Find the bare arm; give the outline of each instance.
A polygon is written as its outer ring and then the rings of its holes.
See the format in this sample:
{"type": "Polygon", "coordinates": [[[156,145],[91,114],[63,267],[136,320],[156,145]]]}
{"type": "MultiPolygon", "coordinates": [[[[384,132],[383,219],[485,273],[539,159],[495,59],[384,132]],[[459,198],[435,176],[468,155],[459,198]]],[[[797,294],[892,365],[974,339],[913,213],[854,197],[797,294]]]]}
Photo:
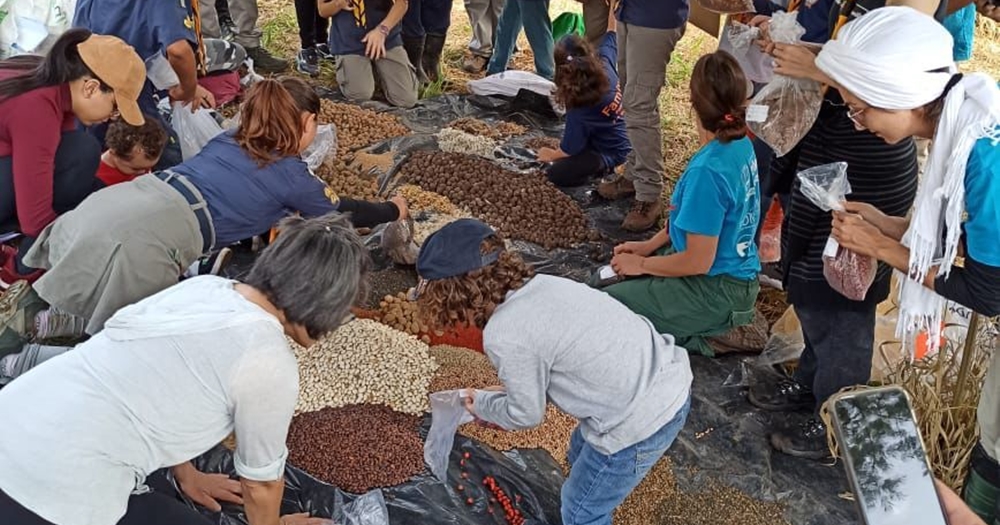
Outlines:
{"type": "Polygon", "coordinates": [[[684,251],[664,256],[654,256],[645,258],[641,266],[647,275],[666,277],[681,277],[703,275],[707,273],[711,268],[715,258],[718,246],[718,237],[713,237],[688,233],[687,238],[687,245],[684,251]]]}
{"type": "Polygon", "coordinates": [[[172,68],[175,72],[179,80],[179,85],[171,90],[171,97],[178,101],[188,102],[195,98],[198,85],[197,80],[197,67],[196,56],[190,42],[181,39],[167,47],[166,52],[167,58],[172,68]]]}
{"type": "Polygon", "coordinates": [[[284,486],[284,480],[261,482],[241,479],[242,492],[246,514],[250,525],[280,525],[281,521],[279,516],[284,486]]]}
{"type": "Polygon", "coordinates": [[[393,5],[387,14],[381,25],[383,25],[390,29],[394,28],[402,19],[408,9],[408,0],[394,0],[393,5]]]}
{"type": "Polygon", "coordinates": [[[318,12],[322,17],[327,18],[331,17],[343,10],[349,9],[352,3],[348,0],[318,0],[317,3],[318,12]]]}

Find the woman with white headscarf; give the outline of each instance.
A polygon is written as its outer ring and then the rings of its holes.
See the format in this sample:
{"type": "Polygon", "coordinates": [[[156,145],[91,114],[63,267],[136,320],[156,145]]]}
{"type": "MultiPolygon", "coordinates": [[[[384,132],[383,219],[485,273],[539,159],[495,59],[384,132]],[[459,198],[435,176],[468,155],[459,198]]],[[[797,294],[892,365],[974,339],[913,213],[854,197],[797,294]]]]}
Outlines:
{"type": "MultiPolygon", "coordinates": [[[[848,202],[846,213],[835,213],[832,235],[847,249],[878,258],[906,275],[901,284],[899,333],[909,342],[918,331],[928,331],[932,345],[939,341],[945,299],[958,302],[986,316],[1000,315],[1000,91],[995,80],[984,74],[956,74],[952,60],[952,44],[949,32],[932,19],[909,8],[882,8],[844,27],[837,40],[829,42],[816,58],[816,66],[840,89],[854,122],[890,143],[916,136],[934,140],[911,218],[888,217],[867,205],[848,202]]],[[[996,462],[1000,447],[1000,352],[996,352],[979,410],[982,450],[971,474],[991,481],[995,491],[1000,470],[996,462]]],[[[982,512],[996,513],[996,501],[982,512]]]]}

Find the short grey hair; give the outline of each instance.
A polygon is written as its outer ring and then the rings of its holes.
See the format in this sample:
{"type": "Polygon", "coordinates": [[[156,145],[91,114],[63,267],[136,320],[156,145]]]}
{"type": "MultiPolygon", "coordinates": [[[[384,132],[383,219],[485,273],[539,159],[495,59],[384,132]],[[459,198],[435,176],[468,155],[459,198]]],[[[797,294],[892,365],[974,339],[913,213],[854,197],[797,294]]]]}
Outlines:
{"type": "Polygon", "coordinates": [[[278,225],[279,234],[276,240],[261,253],[244,282],[265,294],[274,305],[283,312],[288,322],[303,325],[311,338],[317,339],[337,329],[347,317],[351,307],[366,295],[365,279],[371,265],[368,252],[345,214],[335,212],[318,218],[308,219],[289,217],[278,225]]]}

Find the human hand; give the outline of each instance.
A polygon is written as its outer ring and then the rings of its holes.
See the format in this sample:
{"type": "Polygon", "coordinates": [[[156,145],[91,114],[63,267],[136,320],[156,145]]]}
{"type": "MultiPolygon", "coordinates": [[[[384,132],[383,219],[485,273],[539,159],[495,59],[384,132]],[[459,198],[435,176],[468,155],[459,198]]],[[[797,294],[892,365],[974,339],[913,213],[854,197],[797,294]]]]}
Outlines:
{"type": "Polygon", "coordinates": [[[859,215],[845,212],[835,211],[832,226],[832,236],[842,247],[863,256],[877,257],[878,248],[888,239],[875,225],[867,221],[859,215]]]}
{"type": "Polygon", "coordinates": [[[536,155],[538,161],[547,163],[556,161],[558,156],[556,150],[547,147],[543,147],[539,149],[536,155]]]}
{"type": "Polygon", "coordinates": [[[241,483],[237,480],[230,479],[226,474],[206,474],[191,468],[178,475],[178,471],[175,471],[175,476],[182,493],[195,503],[213,512],[218,512],[222,510],[220,501],[239,505],[243,505],[241,483]]]}
{"type": "Polygon", "coordinates": [[[975,3],[977,7],[977,12],[983,16],[992,20],[995,22],[1000,22],[1000,9],[997,5],[993,4],[991,0],[976,0],[975,3]]]}
{"type": "Polygon", "coordinates": [[[985,522],[953,491],[949,487],[939,480],[935,480],[935,484],[940,497],[941,503],[947,515],[947,522],[951,525],[985,525],[985,522]]]}
{"type": "Polygon", "coordinates": [[[386,36],[379,27],[367,33],[366,36],[361,41],[366,44],[365,55],[372,60],[377,60],[385,57],[386,52],[385,45],[386,36]]]}
{"type": "Polygon", "coordinates": [[[332,525],[334,524],[333,520],[321,518],[310,517],[309,513],[299,513],[295,514],[289,514],[280,517],[280,525],[332,525]]]}
{"type": "Polygon", "coordinates": [[[410,215],[409,214],[408,204],[405,198],[397,196],[390,199],[390,203],[391,202],[396,205],[399,211],[399,216],[397,220],[403,221],[408,219],[410,215]]]}
{"type": "Polygon", "coordinates": [[[769,27],[771,19],[768,15],[755,15],[747,25],[758,28],[759,30],[757,38],[755,42],[762,52],[769,54],[772,52],[774,45],[769,36],[769,27]]]}
{"type": "MultiPolygon", "coordinates": [[[[465,397],[463,397],[463,404],[465,408],[473,418],[474,422],[475,423],[480,426],[496,430],[504,430],[503,428],[495,424],[482,419],[477,416],[475,410],[474,389],[465,389],[465,397]]],[[[486,391],[505,391],[505,387],[499,385],[495,386],[480,389],[486,391]]]]}
{"type": "Polygon", "coordinates": [[[630,241],[616,245],[613,250],[613,255],[626,254],[633,254],[644,257],[648,256],[656,250],[646,241],[630,241]]]}
{"type": "Polygon", "coordinates": [[[861,216],[864,220],[876,225],[877,225],[888,216],[869,203],[847,201],[842,203],[846,212],[855,214],[861,216]]]}
{"type": "Polygon", "coordinates": [[[802,45],[777,43],[772,45],[770,53],[774,58],[774,72],[789,77],[821,81],[825,77],[815,65],[816,54],[808,48],[802,45]]]}
{"type": "Polygon", "coordinates": [[[612,258],[611,265],[612,269],[620,276],[633,276],[642,275],[645,273],[643,266],[644,256],[631,253],[621,253],[616,255],[612,258]]]}

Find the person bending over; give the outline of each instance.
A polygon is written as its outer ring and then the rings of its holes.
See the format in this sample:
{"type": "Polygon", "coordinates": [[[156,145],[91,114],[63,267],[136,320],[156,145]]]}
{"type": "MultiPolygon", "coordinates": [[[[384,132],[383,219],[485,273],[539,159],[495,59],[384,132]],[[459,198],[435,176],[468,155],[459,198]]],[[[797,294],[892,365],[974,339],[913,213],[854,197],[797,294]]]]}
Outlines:
{"type": "Polygon", "coordinates": [[[564,134],[559,149],[541,148],[538,153],[538,160],[552,164],[546,170],[549,180],[558,186],[579,186],[590,180],[613,172],[616,167],[624,163],[631,149],[625,126],[619,80],[616,68],[618,51],[615,20],[612,14],[607,21],[608,30],[600,41],[596,52],[587,41],[575,35],[569,35],[560,40],[555,52],[555,71],[556,99],[567,108],[564,134]]]}
{"type": "Polygon", "coordinates": [[[389,104],[400,107],[409,108],[415,105],[418,97],[418,82],[416,74],[402,45],[401,31],[399,25],[408,8],[408,0],[318,0],[319,15],[332,19],[329,47],[336,60],[337,81],[343,95],[353,101],[366,101],[373,97],[376,84],[376,74],[389,104]]]}
{"type": "Polygon", "coordinates": [[[752,144],[746,133],[744,114],[746,81],[737,61],[723,50],[701,57],[695,65],[690,83],[691,101],[695,112],[702,147],[692,158],[677,184],[670,203],[671,209],[667,226],[647,241],[623,243],[615,247],[612,266],[618,275],[630,278],[605,289],[609,294],[636,312],[649,318],[659,332],[672,334],[683,347],[708,355],[714,354],[703,337],[721,334],[734,327],[751,322],[759,287],[757,276],[760,267],[755,239],[760,213],[758,172],[752,144]]]}
{"type": "Polygon", "coordinates": [[[167,134],[161,123],[155,118],[147,117],[142,125],[134,126],[120,119],[112,122],[109,126],[106,138],[108,150],[103,153],[96,175],[103,187],[133,180],[138,176],[148,173],[155,167],[159,160],[167,141],[167,134]]]}
{"type": "MultiPolygon", "coordinates": [[[[27,256],[27,262],[49,270],[33,286],[37,296],[60,311],[87,319],[86,333],[94,335],[117,310],[176,284],[181,273],[203,254],[264,232],[293,210],[308,218],[336,211],[351,214],[351,221],[360,228],[408,217],[405,200],[398,198],[384,204],[342,199],[310,171],[300,155],[315,138],[320,98],[305,81],[292,77],[262,80],[252,87],[244,103],[239,128],[213,138],[198,155],[171,170],[158,172],[95,192],[77,208],[45,229],[27,256]]],[[[14,330],[23,337],[30,336],[30,316],[20,315],[14,308],[0,316],[0,342],[14,338],[5,338],[3,330],[14,330]]]]}
{"type": "Polygon", "coordinates": [[[290,218],[281,225],[282,235],[260,255],[243,283],[210,276],[192,278],[120,310],[108,323],[107,329],[74,349],[50,359],[0,390],[0,411],[6,416],[0,434],[0,523],[28,525],[208,525],[212,522],[179,499],[163,471],[170,468],[181,492],[193,502],[218,513],[221,501],[242,506],[249,525],[322,525],[330,522],[302,514],[279,516],[284,486],[286,437],[299,392],[297,363],[286,337],[307,348],[342,323],[363,291],[362,283],[370,264],[366,249],[344,216],[332,215],[312,219],[290,218]],[[233,462],[238,479],[200,472],[189,462],[217,445],[233,432],[237,441],[233,462]]]}
{"type": "Polygon", "coordinates": [[[580,421],[571,438],[568,459],[571,469],[561,491],[561,512],[563,525],[610,525],[612,514],[673,443],[690,413],[692,375],[687,354],[667,336],[661,336],[650,322],[595,289],[561,277],[537,275],[486,225],[474,219],[463,219],[445,226],[425,241],[416,266],[421,279],[418,301],[427,318],[437,326],[471,325],[482,329],[485,352],[496,368],[502,385],[466,397],[466,408],[478,419],[511,431],[532,428],[542,423],[548,401],[580,421]]]}

